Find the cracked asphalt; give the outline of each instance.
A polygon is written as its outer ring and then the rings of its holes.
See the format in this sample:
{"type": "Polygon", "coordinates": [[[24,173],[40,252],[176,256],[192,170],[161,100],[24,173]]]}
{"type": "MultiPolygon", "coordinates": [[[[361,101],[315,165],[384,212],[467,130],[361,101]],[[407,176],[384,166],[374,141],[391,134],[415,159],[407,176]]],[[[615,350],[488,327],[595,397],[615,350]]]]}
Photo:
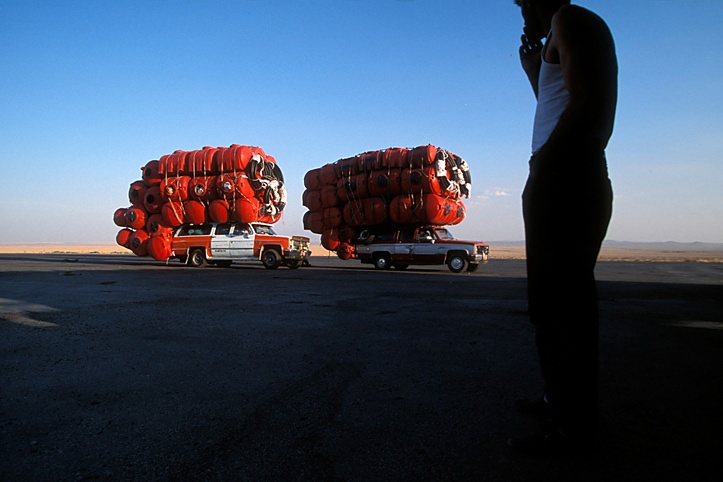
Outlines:
{"type": "Polygon", "coordinates": [[[509,453],[506,438],[536,429],[538,422],[513,411],[516,398],[537,396],[541,389],[532,329],[527,321],[524,260],[492,260],[477,272],[455,275],[443,268],[378,271],[354,261],[314,256],[311,268],[266,270],[258,263],[197,269],[125,255],[0,254],[0,481],[532,481],[706,481],[720,478],[723,386],[723,263],[600,262],[598,267],[601,319],[601,432],[599,446],[592,459],[522,457],[509,453]]]}

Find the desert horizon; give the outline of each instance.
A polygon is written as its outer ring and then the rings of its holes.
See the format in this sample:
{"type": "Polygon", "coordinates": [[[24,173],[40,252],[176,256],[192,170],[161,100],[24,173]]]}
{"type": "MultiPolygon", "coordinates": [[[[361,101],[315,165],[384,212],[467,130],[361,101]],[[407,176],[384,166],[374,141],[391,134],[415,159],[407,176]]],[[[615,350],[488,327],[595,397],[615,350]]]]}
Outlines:
{"type": "MultiPolygon", "coordinates": [[[[691,243],[671,242],[635,242],[605,241],[599,257],[603,261],[648,261],[691,262],[723,262],[723,243],[709,243],[695,242],[691,243]]],[[[131,251],[114,244],[44,243],[0,244],[0,254],[105,254],[134,255],[131,251]]],[[[524,241],[501,241],[499,242],[490,242],[490,257],[494,259],[525,259],[524,241]]],[[[328,251],[318,244],[311,245],[312,256],[324,256],[335,257],[336,253],[328,251]]]]}

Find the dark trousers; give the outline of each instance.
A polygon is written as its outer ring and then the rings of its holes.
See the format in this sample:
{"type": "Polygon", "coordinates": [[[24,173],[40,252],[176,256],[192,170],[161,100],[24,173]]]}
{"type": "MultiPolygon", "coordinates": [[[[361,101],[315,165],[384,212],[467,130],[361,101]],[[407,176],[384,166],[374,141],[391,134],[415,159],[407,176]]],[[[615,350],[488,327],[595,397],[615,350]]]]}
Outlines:
{"type": "Polygon", "coordinates": [[[579,145],[554,159],[541,159],[534,155],[530,161],[530,174],[522,196],[525,225],[529,308],[530,318],[536,329],[536,340],[546,396],[552,410],[554,422],[560,430],[572,436],[592,434],[596,429],[598,406],[598,304],[594,268],[612,213],[612,191],[603,149],[579,145]]]}

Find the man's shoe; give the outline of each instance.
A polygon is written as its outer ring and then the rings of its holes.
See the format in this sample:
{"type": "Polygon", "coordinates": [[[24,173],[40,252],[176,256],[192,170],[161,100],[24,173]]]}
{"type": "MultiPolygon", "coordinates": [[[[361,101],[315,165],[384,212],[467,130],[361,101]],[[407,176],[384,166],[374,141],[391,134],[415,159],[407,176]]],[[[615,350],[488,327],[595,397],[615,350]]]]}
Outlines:
{"type": "Polygon", "coordinates": [[[516,410],[521,413],[537,416],[543,418],[550,418],[552,414],[549,404],[543,396],[542,398],[535,400],[522,399],[516,400],[515,405],[516,410]]]}

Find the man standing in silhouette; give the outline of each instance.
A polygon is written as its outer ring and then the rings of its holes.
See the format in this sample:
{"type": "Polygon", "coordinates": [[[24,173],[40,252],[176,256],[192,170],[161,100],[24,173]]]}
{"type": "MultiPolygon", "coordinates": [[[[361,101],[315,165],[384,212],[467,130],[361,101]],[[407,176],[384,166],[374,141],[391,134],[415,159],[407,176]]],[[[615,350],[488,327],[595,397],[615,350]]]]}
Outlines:
{"type": "Polygon", "coordinates": [[[588,448],[594,443],[597,419],[598,349],[598,310],[594,266],[612,214],[612,191],[607,172],[605,149],[612,133],[617,99],[617,63],[613,38],[605,22],[591,11],[570,4],[570,0],[514,0],[522,10],[525,26],[519,58],[537,99],[528,179],[522,196],[526,243],[529,314],[535,327],[539,359],[544,382],[544,396],[539,400],[518,402],[518,410],[548,416],[549,422],[542,431],[528,437],[511,439],[510,444],[516,451],[546,454],[588,448]]]}

